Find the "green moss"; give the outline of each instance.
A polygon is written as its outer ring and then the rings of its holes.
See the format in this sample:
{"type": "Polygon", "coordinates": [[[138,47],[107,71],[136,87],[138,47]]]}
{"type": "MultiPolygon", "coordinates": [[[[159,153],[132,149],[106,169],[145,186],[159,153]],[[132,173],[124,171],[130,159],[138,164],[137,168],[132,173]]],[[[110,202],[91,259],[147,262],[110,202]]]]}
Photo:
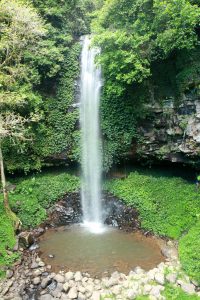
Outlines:
{"type": "Polygon", "coordinates": [[[195,191],[195,186],[179,178],[171,178],[157,177],[142,175],[136,172],[131,174],[124,180],[114,180],[107,183],[106,187],[109,191],[125,201],[129,205],[136,207],[139,211],[142,228],[149,230],[159,235],[177,239],[185,232],[187,232],[197,220],[197,216],[200,210],[199,209],[200,194],[195,191]]]}
{"type": "Polygon", "coordinates": [[[0,277],[2,277],[4,273],[2,266],[7,266],[13,263],[14,260],[18,257],[17,253],[11,255],[6,251],[13,248],[15,244],[15,235],[13,225],[11,220],[6,213],[3,208],[3,205],[1,200],[0,203],[0,277]]]}
{"type": "Polygon", "coordinates": [[[188,234],[181,238],[179,245],[179,254],[180,258],[183,268],[191,278],[195,279],[199,284],[200,282],[200,221],[198,221],[196,225],[189,230],[188,234]]]}
{"type": "Polygon", "coordinates": [[[177,287],[173,287],[172,285],[168,285],[164,287],[166,288],[165,289],[163,293],[163,294],[166,298],[166,300],[197,300],[200,298],[196,295],[189,295],[183,292],[183,290],[177,287]]]}

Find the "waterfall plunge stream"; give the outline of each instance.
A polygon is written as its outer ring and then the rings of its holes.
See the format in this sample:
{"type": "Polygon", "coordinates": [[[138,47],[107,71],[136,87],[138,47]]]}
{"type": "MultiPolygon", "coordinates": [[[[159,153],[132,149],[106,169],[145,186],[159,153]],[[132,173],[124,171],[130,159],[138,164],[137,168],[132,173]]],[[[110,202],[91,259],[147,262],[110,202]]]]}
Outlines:
{"type": "Polygon", "coordinates": [[[80,113],[82,136],[82,182],[81,195],[83,214],[83,224],[95,233],[102,232],[103,228],[102,223],[101,191],[101,174],[102,170],[101,165],[101,153],[100,149],[101,145],[99,119],[99,114],[100,92],[102,84],[101,77],[101,72],[100,68],[97,68],[95,64],[95,58],[98,53],[98,49],[90,48],[90,37],[84,37],[81,61],[81,108],[80,113]]]}

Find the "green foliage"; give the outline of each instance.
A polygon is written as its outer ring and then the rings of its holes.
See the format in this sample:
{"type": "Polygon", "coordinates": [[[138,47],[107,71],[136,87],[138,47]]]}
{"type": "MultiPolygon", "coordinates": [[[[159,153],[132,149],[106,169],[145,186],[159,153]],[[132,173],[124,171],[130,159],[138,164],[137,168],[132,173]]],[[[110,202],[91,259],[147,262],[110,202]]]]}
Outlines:
{"type": "Polygon", "coordinates": [[[0,198],[0,278],[4,275],[3,268],[1,267],[11,265],[18,256],[18,254],[14,254],[10,255],[7,251],[12,250],[15,244],[15,235],[13,226],[12,221],[8,216],[5,211],[3,207],[3,204],[0,198]]]}
{"type": "Polygon", "coordinates": [[[101,103],[101,125],[103,133],[104,142],[103,146],[104,154],[104,169],[107,170],[122,157],[130,150],[130,145],[133,139],[137,137],[137,122],[141,116],[145,116],[148,112],[143,105],[148,97],[148,93],[144,85],[144,89],[138,88],[137,86],[128,88],[124,99],[117,92],[111,96],[109,91],[105,86],[103,93],[101,103]]]}
{"type": "Polygon", "coordinates": [[[33,227],[39,224],[45,219],[46,215],[46,209],[53,205],[56,201],[69,192],[74,192],[78,190],[79,186],[79,180],[77,177],[64,173],[62,173],[57,175],[53,174],[49,174],[32,176],[25,180],[17,181],[17,187],[15,191],[10,195],[10,201],[12,209],[16,212],[25,228],[33,227]]]}
{"type": "MultiPolygon", "coordinates": [[[[198,221],[196,225],[190,229],[188,233],[183,237],[180,239],[179,248],[179,254],[180,258],[183,268],[190,277],[194,279],[199,283],[200,283],[200,250],[199,252],[200,246],[200,221],[198,221]]],[[[200,217],[200,214],[197,216],[200,217]]]]}
{"type": "Polygon", "coordinates": [[[125,201],[129,205],[136,207],[139,211],[141,224],[142,228],[149,230],[159,235],[177,239],[185,232],[186,232],[196,223],[199,212],[199,208],[200,194],[196,192],[194,185],[190,184],[179,178],[172,178],[156,177],[143,175],[136,172],[131,174],[124,180],[114,180],[107,183],[106,188],[112,193],[125,201]]]}
{"type": "Polygon", "coordinates": [[[193,84],[197,84],[199,80],[199,63],[198,56],[197,43],[198,37],[195,28],[199,21],[200,10],[195,4],[185,0],[176,1],[144,0],[133,0],[129,1],[121,0],[104,1],[103,7],[96,12],[96,19],[94,19],[92,28],[96,35],[93,42],[102,49],[98,61],[102,67],[105,80],[104,83],[102,99],[102,127],[104,139],[105,151],[105,166],[107,170],[115,161],[126,153],[131,151],[130,147],[133,140],[137,140],[136,129],[140,120],[145,118],[146,114],[144,103],[150,103],[156,100],[162,100],[166,97],[174,96],[178,97],[187,88],[193,84]]]}
{"type": "Polygon", "coordinates": [[[185,293],[181,288],[172,286],[173,285],[168,285],[164,287],[166,288],[165,289],[163,293],[167,300],[197,300],[200,298],[196,295],[190,295],[185,293]]]}
{"type": "Polygon", "coordinates": [[[35,1],[31,1],[35,7],[34,11],[39,13],[43,21],[45,29],[45,33],[40,40],[36,41],[37,51],[33,54],[28,48],[23,55],[23,62],[27,69],[26,81],[24,86],[22,80],[17,80],[16,85],[16,96],[22,94],[27,103],[25,107],[17,109],[24,117],[37,112],[40,116],[40,123],[29,125],[29,132],[33,140],[32,143],[25,142],[19,151],[18,144],[13,147],[9,140],[5,141],[3,151],[5,155],[5,163],[8,170],[12,172],[18,169],[22,169],[26,172],[33,170],[40,170],[42,165],[48,164],[49,159],[62,157],[63,161],[69,160],[78,159],[79,153],[78,128],[77,123],[79,116],[78,110],[71,107],[75,100],[76,81],[79,75],[79,59],[81,47],[77,41],[80,35],[84,34],[87,30],[85,22],[85,11],[84,4],[81,0],[67,1],[58,1],[50,0],[46,1],[39,0],[35,1]]]}

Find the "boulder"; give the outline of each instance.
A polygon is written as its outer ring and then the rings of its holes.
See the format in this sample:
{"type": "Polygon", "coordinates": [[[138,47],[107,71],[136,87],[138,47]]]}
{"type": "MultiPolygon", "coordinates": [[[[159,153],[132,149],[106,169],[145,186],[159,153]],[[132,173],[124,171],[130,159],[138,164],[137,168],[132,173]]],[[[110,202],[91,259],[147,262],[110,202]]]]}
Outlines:
{"type": "Polygon", "coordinates": [[[19,239],[19,246],[25,249],[30,247],[34,242],[34,238],[31,232],[21,232],[18,237],[19,239]]]}

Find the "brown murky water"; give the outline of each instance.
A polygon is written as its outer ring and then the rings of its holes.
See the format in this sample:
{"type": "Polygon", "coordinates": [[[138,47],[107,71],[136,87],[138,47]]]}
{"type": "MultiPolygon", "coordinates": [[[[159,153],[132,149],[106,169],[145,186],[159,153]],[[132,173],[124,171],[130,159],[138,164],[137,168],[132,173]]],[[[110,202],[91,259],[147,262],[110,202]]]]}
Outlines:
{"type": "Polygon", "coordinates": [[[44,261],[52,266],[55,271],[62,270],[60,269],[66,270],[87,272],[92,276],[101,276],[105,273],[111,274],[112,272],[117,271],[127,274],[136,266],[140,266],[146,270],[151,269],[164,260],[157,242],[155,238],[145,237],[139,233],[128,233],[108,227],[104,233],[100,234],[94,234],[86,230],[85,228],[78,225],[74,225],[57,229],[58,230],[48,230],[42,237],[40,243],[41,256],[44,261]],[[49,258],[48,255],[54,255],[54,258],[49,258]]]}

